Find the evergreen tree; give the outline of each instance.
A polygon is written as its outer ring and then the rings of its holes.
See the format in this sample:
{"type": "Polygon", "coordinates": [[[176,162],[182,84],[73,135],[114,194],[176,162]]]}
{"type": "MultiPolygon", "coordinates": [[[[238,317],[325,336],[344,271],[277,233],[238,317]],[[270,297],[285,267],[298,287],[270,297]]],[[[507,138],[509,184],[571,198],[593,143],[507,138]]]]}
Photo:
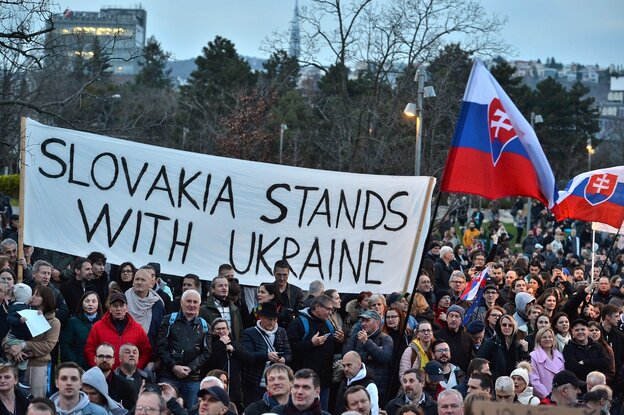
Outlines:
{"type": "Polygon", "coordinates": [[[285,50],[279,50],[271,54],[269,58],[263,65],[266,72],[261,76],[265,79],[265,83],[274,87],[281,91],[287,91],[296,87],[299,76],[300,68],[296,57],[289,56],[285,50]]]}
{"type": "Polygon", "coordinates": [[[148,39],[143,51],[142,56],[143,60],[140,64],[142,68],[135,78],[135,84],[151,88],[166,89],[171,88],[171,78],[170,80],[171,69],[165,69],[167,62],[171,55],[167,52],[163,51],[159,42],[153,36],[148,39]]]}

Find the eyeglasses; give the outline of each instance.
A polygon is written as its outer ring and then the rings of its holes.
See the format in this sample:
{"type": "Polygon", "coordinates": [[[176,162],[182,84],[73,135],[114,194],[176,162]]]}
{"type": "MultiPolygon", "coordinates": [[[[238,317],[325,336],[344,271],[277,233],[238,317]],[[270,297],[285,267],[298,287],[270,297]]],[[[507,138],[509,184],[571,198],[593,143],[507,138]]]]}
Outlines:
{"type": "Polygon", "coordinates": [[[135,414],[141,413],[150,414],[155,414],[160,413],[160,409],[147,406],[136,406],[135,409],[135,414]]]}
{"type": "Polygon", "coordinates": [[[114,358],[114,356],[110,355],[97,355],[95,356],[99,359],[106,360],[110,360],[114,358]]]}
{"type": "Polygon", "coordinates": [[[327,306],[321,305],[321,307],[331,312],[335,311],[334,310],[334,308],[330,306],[327,306]]]}
{"type": "Polygon", "coordinates": [[[436,353],[449,353],[450,351],[450,349],[448,348],[445,348],[441,349],[437,349],[433,352],[436,353]]]}
{"type": "Polygon", "coordinates": [[[450,281],[451,284],[460,284],[465,282],[461,280],[456,280],[454,281],[450,281]]]}

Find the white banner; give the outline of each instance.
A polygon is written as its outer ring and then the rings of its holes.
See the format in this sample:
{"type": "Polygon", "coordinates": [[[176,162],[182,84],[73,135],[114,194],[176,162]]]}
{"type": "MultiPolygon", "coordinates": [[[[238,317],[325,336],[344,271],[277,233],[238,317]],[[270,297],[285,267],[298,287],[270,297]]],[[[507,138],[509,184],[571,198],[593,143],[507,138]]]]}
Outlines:
{"type": "Polygon", "coordinates": [[[624,224],[618,231],[618,229],[610,225],[599,222],[592,222],[592,228],[594,231],[610,233],[619,234],[624,235],[624,224]]]}
{"type": "Polygon", "coordinates": [[[232,263],[242,284],[253,285],[272,280],[271,272],[274,262],[285,257],[293,269],[289,281],[306,289],[310,281],[321,279],[326,287],[348,292],[367,290],[384,293],[411,288],[429,225],[429,210],[434,179],[426,177],[375,176],[325,171],[238,160],[185,152],[76,131],[49,127],[28,119],[26,131],[26,157],[24,242],[31,245],[84,256],[93,251],[103,252],[113,264],[131,260],[136,266],[159,261],[163,273],[177,275],[193,273],[204,279],[213,279],[220,264],[232,263]]]}

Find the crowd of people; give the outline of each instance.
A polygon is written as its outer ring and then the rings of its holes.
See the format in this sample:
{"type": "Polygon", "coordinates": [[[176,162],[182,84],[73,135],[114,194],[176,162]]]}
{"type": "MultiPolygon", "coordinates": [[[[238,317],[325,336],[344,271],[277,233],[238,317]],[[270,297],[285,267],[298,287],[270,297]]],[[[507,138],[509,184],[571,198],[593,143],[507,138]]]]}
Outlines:
{"type": "MultiPolygon", "coordinates": [[[[375,293],[367,291],[351,294],[325,288],[322,281],[311,282],[306,293],[294,283],[288,261],[277,260],[267,281],[258,287],[241,286],[230,263],[207,275],[188,274],[181,278],[161,275],[159,264],[107,264],[105,253],[93,252],[82,258],[27,246],[18,259],[14,217],[0,242],[0,319],[3,361],[0,365],[0,414],[196,414],[207,415],[312,414],[395,415],[472,413],[474,401],[595,408],[610,414],[621,414],[624,391],[624,280],[624,245],[603,234],[595,247],[583,223],[555,224],[543,211],[536,211],[525,238],[511,238],[493,208],[489,222],[478,209],[469,218],[462,212],[440,228],[440,236],[428,246],[414,292],[375,293]],[[466,285],[487,269],[487,281],[475,299],[466,300],[466,285]],[[46,329],[33,336],[29,319],[37,320],[46,329]],[[17,267],[23,267],[23,282],[18,282],[17,267]]],[[[520,208],[516,211],[516,224],[525,222],[520,208]]]]}

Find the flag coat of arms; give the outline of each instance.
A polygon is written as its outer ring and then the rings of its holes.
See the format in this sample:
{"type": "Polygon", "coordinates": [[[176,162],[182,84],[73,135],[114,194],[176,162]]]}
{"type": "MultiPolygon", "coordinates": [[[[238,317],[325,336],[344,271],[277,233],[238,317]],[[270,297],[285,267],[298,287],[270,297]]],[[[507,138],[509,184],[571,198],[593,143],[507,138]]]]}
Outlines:
{"type": "Polygon", "coordinates": [[[509,196],[528,196],[540,201],[549,207],[553,207],[556,189],[554,175],[533,129],[481,61],[475,60],[463,99],[460,115],[449,153],[441,184],[441,191],[474,194],[493,199],[509,196]]]}
{"type": "Polygon", "coordinates": [[[598,222],[610,225],[615,228],[620,228],[624,220],[624,166],[595,170],[578,175],[569,182],[564,190],[559,192],[559,196],[555,205],[552,210],[558,221],[569,218],[592,222],[598,222]]]}

